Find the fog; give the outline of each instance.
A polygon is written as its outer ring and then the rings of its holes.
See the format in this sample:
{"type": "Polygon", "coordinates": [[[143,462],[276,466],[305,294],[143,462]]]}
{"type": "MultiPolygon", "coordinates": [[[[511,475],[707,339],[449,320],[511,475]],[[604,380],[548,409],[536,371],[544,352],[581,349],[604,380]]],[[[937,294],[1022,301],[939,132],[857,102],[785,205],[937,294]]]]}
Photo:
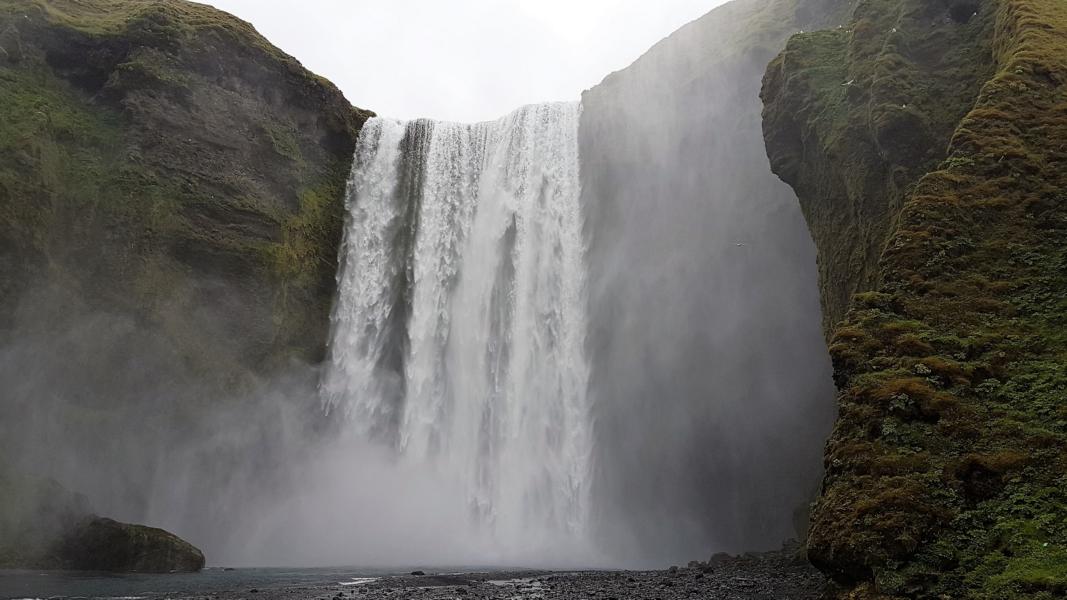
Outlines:
{"type": "MultiPolygon", "coordinates": [[[[666,566],[723,551],[770,549],[803,532],[801,513],[817,487],[823,441],[833,417],[833,388],[820,323],[814,250],[794,196],[769,170],[760,132],[759,80],[772,50],[733,54],[708,52],[732,26],[732,19],[704,19],[686,28],[584,96],[578,137],[585,252],[589,421],[592,434],[590,527],[577,537],[545,534],[534,520],[526,531],[503,534],[471,518],[470,489],[455,474],[362,435],[340,411],[325,411],[318,391],[326,366],[294,362],[269,373],[210,371],[188,362],[159,324],[127,314],[82,306],[44,280],[25,297],[0,343],[0,381],[4,381],[0,450],[15,469],[54,479],[87,496],[97,514],[167,528],[204,549],[210,565],[287,566],[410,566],[519,565],[529,567],[666,566]]],[[[243,341],[222,338],[242,294],[215,279],[212,303],[174,308],[185,329],[239,358],[243,341]]]]}
{"type": "Polygon", "coordinates": [[[802,511],[817,491],[822,445],[833,417],[833,391],[829,361],[821,338],[814,249],[793,192],[770,174],[762,140],[758,94],[761,75],[775,48],[727,53],[737,17],[759,4],[745,1],[722,8],[719,20],[707,17],[688,26],[583,97],[582,154],[583,201],[590,243],[592,392],[597,422],[598,501],[602,535],[612,547],[624,549],[626,562],[656,564],[719,551],[770,549],[805,533],[802,511]]]}
{"type": "Polygon", "coordinates": [[[236,393],[183,367],[166,336],[128,316],[94,312],[58,316],[63,308],[47,299],[63,295],[38,289],[20,311],[12,335],[0,348],[0,381],[4,381],[4,418],[0,425],[0,455],[19,472],[59,481],[65,488],[87,496],[91,511],[121,520],[145,523],[175,532],[204,550],[212,566],[451,566],[505,564],[554,567],[577,564],[600,565],[593,549],[558,548],[554,539],[499,540],[490,530],[470,527],[466,491],[429,465],[404,459],[388,447],[348,433],[344,422],[327,419],[317,392],[319,366],[295,364],[236,393]]]}

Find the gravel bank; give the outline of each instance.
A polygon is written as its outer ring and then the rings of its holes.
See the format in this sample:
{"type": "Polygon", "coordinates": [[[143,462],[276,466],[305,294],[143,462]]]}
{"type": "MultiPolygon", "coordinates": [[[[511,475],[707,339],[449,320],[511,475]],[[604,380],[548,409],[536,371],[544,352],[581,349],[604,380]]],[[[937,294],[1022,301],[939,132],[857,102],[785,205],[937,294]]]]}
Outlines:
{"type": "Polygon", "coordinates": [[[789,552],[773,552],[736,557],[719,556],[707,563],[691,563],[688,567],[657,571],[548,572],[541,571],[449,574],[428,573],[312,587],[239,590],[212,595],[206,600],[445,600],[552,600],[556,599],[621,600],[627,599],[670,600],[699,598],[713,600],[818,600],[826,587],[826,579],[809,564],[798,560],[789,552]]]}

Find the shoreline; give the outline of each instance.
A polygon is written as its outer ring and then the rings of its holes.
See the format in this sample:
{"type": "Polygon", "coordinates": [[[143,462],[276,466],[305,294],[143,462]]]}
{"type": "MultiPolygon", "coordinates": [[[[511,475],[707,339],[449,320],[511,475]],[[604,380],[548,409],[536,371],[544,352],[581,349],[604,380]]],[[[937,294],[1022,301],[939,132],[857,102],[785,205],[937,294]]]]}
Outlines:
{"type": "Polygon", "coordinates": [[[827,589],[827,578],[799,556],[795,546],[777,551],[730,556],[720,553],[707,562],[692,562],[686,567],[638,571],[616,570],[558,571],[518,569],[454,572],[414,571],[408,574],[377,574],[344,569],[288,570],[209,568],[210,580],[164,575],[150,578],[132,574],[124,592],[91,589],[98,581],[93,574],[36,573],[69,579],[65,594],[55,594],[28,587],[11,594],[0,593],[0,598],[61,600],[65,599],[208,600],[569,600],[649,599],[670,600],[697,598],[711,600],[819,600],[827,589]],[[149,581],[156,587],[162,585],[165,589],[149,591],[149,581]],[[80,589],[79,581],[85,582],[85,589],[80,589]]]}

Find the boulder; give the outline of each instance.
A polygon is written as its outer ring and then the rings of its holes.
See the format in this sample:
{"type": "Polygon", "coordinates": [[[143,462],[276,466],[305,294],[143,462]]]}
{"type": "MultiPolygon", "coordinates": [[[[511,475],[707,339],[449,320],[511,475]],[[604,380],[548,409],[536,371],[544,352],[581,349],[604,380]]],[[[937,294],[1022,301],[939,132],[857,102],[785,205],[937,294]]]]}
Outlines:
{"type": "Polygon", "coordinates": [[[168,573],[175,572],[197,572],[205,566],[205,557],[200,550],[177,536],[161,529],[140,525],[121,523],[108,518],[92,517],[84,520],[57,541],[52,550],[52,558],[58,567],[71,570],[118,572],[168,573]]]}

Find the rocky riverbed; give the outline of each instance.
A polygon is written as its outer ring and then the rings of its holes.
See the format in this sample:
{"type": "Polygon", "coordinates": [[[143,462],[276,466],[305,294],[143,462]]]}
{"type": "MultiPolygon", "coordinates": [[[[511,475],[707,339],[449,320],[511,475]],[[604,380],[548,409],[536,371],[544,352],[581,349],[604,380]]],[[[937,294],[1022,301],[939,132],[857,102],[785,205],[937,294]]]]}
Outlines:
{"type": "Polygon", "coordinates": [[[816,570],[789,551],[761,554],[748,554],[740,557],[716,556],[711,561],[662,571],[539,572],[535,571],[447,574],[417,572],[406,576],[385,577],[326,585],[235,590],[198,598],[209,600],[444,600],[523,600],[582,599],[595,600],[626,599],[669,600],[693,598],[715,600],[815,600],[821,597],[827,585],[825,578],[816,570]]]}

